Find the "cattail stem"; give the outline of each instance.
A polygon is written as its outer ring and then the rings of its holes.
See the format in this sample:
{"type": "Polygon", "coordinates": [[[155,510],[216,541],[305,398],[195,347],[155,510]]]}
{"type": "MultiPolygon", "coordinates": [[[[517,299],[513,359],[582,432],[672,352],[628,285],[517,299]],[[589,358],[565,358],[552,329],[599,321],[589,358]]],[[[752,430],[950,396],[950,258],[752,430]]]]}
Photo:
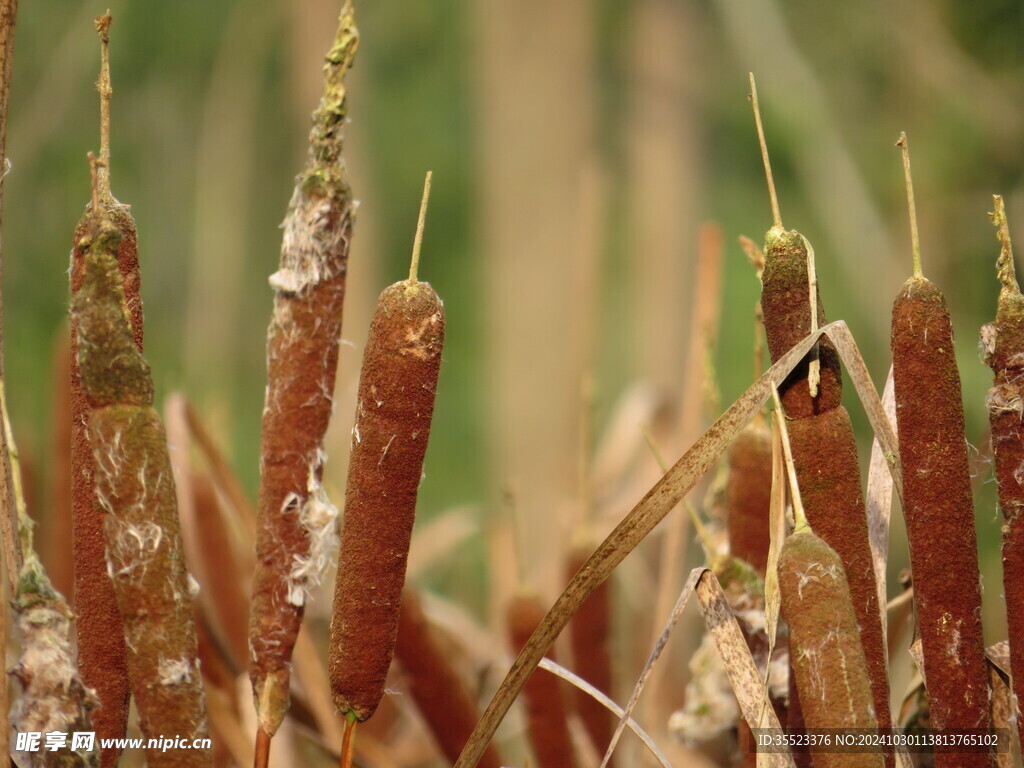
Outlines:
{"type": "Polygon", "coordinates": [[[427,210],[431,188],[432,175],[432,171],[427,171],[425,178],[423,191],[416,230],[412,252],[408,282],[414,283],[417,282],[417,278],[420,255],[427,210]]]}
{"type": "Polygon", "coordinates": [[[345,722],[342,745],[339,763],[340,768],[351,768],[353,759],[355,734],[358,722],[355,716],[351,714],[345,718],[345,722]]]}
{"type": "Polygon", "coordinates": [[[771,168],[758,101],[755,78],[753,72],[749,73],[750,97],[755,119],[771,204],[774,228],[783,229],[778,200],[771,168]]]}
{"type": "MultiPolygon", "coordinates": [[[[112,17],[109,10],[104,15],[95,19],[95,25],[101,41],[101,68],[97,88],[100,95],[100,150],[98,172],[98,195],[104,199],[110,199],[111,195],[110,182],[110,108],[112,92],[109,58],[109,30],[112,23],[112,17]]],[[[94,199],[94,208],[96,203],[94,199]]]]}
{"type": "Polygon", "coordinates": [[[911,171],[908,143],[906,133],[902,131],[896,144],[901,150],[909,214],[912,245],[913,265],[913,277],[919,279],[923,278],[919,235],[911,171]]]}

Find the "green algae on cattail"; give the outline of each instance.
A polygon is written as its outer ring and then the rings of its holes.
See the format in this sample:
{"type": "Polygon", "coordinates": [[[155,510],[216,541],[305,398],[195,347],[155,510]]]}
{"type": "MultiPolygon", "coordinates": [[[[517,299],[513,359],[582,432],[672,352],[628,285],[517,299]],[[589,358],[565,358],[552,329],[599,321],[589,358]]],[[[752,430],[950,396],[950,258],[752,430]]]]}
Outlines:
{"type": "MultiPolygon", "coordinates": [[[[810,382],[812,355],[798,366],[778,389],[788,422],[794,460],[807,518],[816,532],[840,556],[853,599],[871,679],[877,720],[887,726],[891,723],[888,677],[876,579],[872,564],[866,508],[861,485],[855,438],[849,416],[841,404],[841,372],[838,354],[829,340],[817,344],[817,360],[820,368],[814,394],[810,382]]],[[[773,206],[774,222],[766,237],[761,303],[770,355],[773,363],[813,330],[826,322],[823,306],[813,282],[813,249],[799,232],[784,229],[778,211],[759,116],[757,122],[773,206]]]]}
{"type": "MultiPolygon", "coordinates": [[[[863,648],[860,643],[860,631],[843,565],[838,555],[803,522],[786,541],[780,554],[778,571],[782,615],[789,627],[790,656],[800,700],[804,723],[807,729],[874,729],[878,727],[871,681],[863,648]]],[[[814,768],[864,768],[885,765],[883,753],[832,753],[829,747],[811,745],[814,768]]]]}
{"type": "MultiPolygon", "coordinates": [[[[192,610],[192,583],[186,571],[174,484],[164,428],[153,406],[153,386],[149,367],[134,342],[117,256],[122,234],[117,224],[100,206],[94,205],[76,244],[84,265],[84,278],[70,308],[79,332],[78,355],[81,383],[89,408],[89,439],[93,449],[97,496],[105,511],[107,562],[125,634],[129,676],[143,734],[151,739],[172,734],[188,739],[207,738],[207,719],[192,610]]],[[[147,761],[152,768],[188,768],[213,765],[210,749],[170,750],[146,749],[147,761]]]]}
{"type": "MultiPolygon", "coordinates": [[[[613,671],[611,650],[612,596],[610,580],[606,580],[591,593],[569,621],[568,632],[574,671],[595,688],[608,696],[612,695],[613,671]]],[[[599,702],[582,690],[574,687],[573,692],[577,712],[597,753],[603,754],[611,741],[615,724],[611,713],[599,702]]],[[[592,546],[581,544],[572,548],[568,555],[566,567],[566,584],[583,567],[593,550],[592,546]]]]}
{"type": "MultiPolygon", "coordinates": [[[[994,383],[987,398],[999,504],[1004,518],[1002,549],[1004,593],[1008,625],[1011,677],[1012,681],[1024,681],[1024,484],[1024,436],[1021,431],[1024,418],[1024,299],[1015,276],[1013,256],[1003,200],[998,194],[994,199],[993,219],[1001,247],[996,268],[1001,285],[995,321],[982,328],[981,338],[984,357],[994,374],[994,383]]],[[[1016,684],[1013,691],[1018,701],[1024,701],[1024,684],[1016,684]]],[[[1020,740],[1024,744],[1024,719],[1018,715],[1017,724],[1020,740]]]]}
{"type": "MultiPolygon", "coordinates": [[[[479,717],[477,706],[460,676],[435,638],[430,623],[423,610],[419,595],[411,589],[406,589],[402,594],[395,655],[404,673],[410,694],[440,750],[449,762],[457,760],[479,717]]],[[[501,768],[500,758],[492,744],[484,754],[479,763],[482,768],[501,768]]]]}
{"type": "MultiPolygon", "coordinates": [[[[528,736],[538,768],[573,768],[576,764],[576,756],[569,729],[566,708],[559,679],[544,670],[535,670],[523,688],[522,696],[525,709],[528,736]]],[[[514,652],[520,651],[545,617],[546,611],[536,595],[521,590],[507,605],[506,620],[510,639],[514,652]]],[[[549,649],[547,656],[553,659],[553,649],[549,649]]]]}
{"type": "Polygon", "coordinates": [[[285,221],[279,268],[269,279],[276,294],[267,339],[267,387],[262,422],[256,556],[249,625],[250,670],[260,731],[270,738],[277,730],[289,705],[290,662],[308,595],[317,584],[335,546],[337,511],[321,487],[325,456],[323,442],[332,411],[348,260],[355,206],[341,154],[348,108],[345,78],[356,53],[359,38],[350,1],[341,10],[337,34],[324,62],[325,88],[322,100],[313,114],[306,168],[298,177],[285,221]]]}
{"type": "MultiPolygon", "coordinates": [[[[931,707],[932,727],[939,729],[991,729],[990,696],[981,622],[981,593],[971,485],[960,379],[955,358],[952,325],[945,299],[938,286],[922,276],[906,139],[903,134],[898,143],[903,152],[908,201],[911,210],[914,275],[906,281],[893,305],[891,338],[896,412],[903,481],[903,504],[915,592],[914,599],[931,707]]],[[[989,753],[957,754],[936,751],[936,765],[963,768],[991,765],[989,753]]]]}
{"type": "Polygon", "coordinates": [[[399,609],[415,515],[416,499],[428,442],[444,340],[445,318],[442,302],[432,287],[416,278],[430,178],[427,174],[409,278],[391,285],[381,292],[371,323],[362,363],[348,477],[330,636],[330,674],[333,697],[338,710],[363,722],[373,714],[381,699],[396,639],[399,609]]]}
{"type": "MultiPolygon", "coordinates": [[[[96,690],[100,705],[92,717],[99,740],[125,737],[129,710],[130,688],[125,640],[113,585],[107,571],[106,543],[104,533],[104,512],[97,498],[93,452],[89,436],[89,407],[82,385],[79,364],[80,331],[76,314],[70,316],[71,340],[72,466],[71,487],[76,623],[79,665],[85,683],[96,690]]],[[[70,274],[70,293],[73,301],[85,281],[85,259],[81,244],[93,222],[93,215],[99,210],[120,234],[116,258],[135,347],[142,352],[143,329],[136,225],[127,207],[113,197],[110,187],[110,85],[108,44],[111,18],[109,14],[95,20],[101,40],[101,71],[98,84],[101,108],[101,146],[97,174],[97,193],[75,229],[70,274]]],[[[102,764],[106,768],[116,765],[121,752],[120,747],[110,746],[103,750],[102,764]]]]}

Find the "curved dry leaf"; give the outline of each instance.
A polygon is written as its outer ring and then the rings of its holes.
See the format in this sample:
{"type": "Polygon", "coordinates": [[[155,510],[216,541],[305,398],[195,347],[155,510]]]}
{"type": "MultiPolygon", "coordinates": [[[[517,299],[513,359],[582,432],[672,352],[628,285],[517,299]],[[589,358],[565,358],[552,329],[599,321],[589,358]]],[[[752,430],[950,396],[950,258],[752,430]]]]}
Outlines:
{"type": "MultiPolygon", "coordinates": [[[[583,679],[545,656],[540,662],[538,666],[560,677],[584,692],[600,703],[617,717],[623,718],[625,714],[624,710],[610,698],[583,679]]],[[[623,723],[635,734],[663,768],[672,768],[669,761],[646,732],[632,718],[626,718],[623,723]]]]}

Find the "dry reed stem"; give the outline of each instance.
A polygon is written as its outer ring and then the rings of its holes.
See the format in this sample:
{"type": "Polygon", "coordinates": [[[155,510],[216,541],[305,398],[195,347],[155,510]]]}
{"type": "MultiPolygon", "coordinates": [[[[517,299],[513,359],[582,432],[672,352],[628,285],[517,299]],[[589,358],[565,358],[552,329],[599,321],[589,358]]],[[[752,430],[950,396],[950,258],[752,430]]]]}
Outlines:
{"type": "Polygon", "coordinates": [[[342,8],[337,35],[325,61],[325,93],[312,118],[307,166],[298,179],[285,221],[279,270],[269,278],[276,295],[267,341],[268,382],[262,425],[256,568],[253,584],[249,634],[251,653],[250,672],[261,731],[272,737],[288,709],[290,667],[289,663],[308,595],[318,583],[335,543],[337,510],[327,498],[321,484],[324,460],[323,441],[331,414],[339,346],[347,264],[355,207],[342,162],[342,140],[348,109],[345,79],[359,45],[351,1],[342,8]]]}
{"type": "MultiPolygon", "coordinates": [[[[90,408],[81,383],[78,317],[71,315],[72,471],[73,552],[75,566],[75,605],[80,669],[86,684],[96,690],[101,705],[93,717],[98,738],[117,738],[126,735],[130,690],[127,650],[114,587],[108,574],[104,520],[105,514],[97,497],[95,467],[89,431],[90,408]]],[[[97,172],[98,188],[90,205],[75,229],[70,278],[72,302],[82,288],[85,278],[85,254],[81,244],[98,208],[120,232],[120,241],[116,257],[135,346],[142,352],[143,328],[136,225],[127,208],[111,195],[109,169],[109,102],[111,93],[107,47],[111,19],[108,14],[95,20],[101,40],[101,71],[99,81],[101,124],[101,157],[97,172]]],[[[121,752],[113,747],[105,750],[103,768],[113,768],[121,752]]]]}
{"type": "MultiPolygon", "coordinates": [[[[1002,551],[1004,592],[1010,642],[1010,664],[1018,706],[1024,699],[1024,644],[1024,512],[1024,435],[1021,430],[1024,423],[1024,300],[1016,280],[1011,242],[1002,198],[995,195],[993,218],[1001,248],[996,268],[1001,285],[995,321],[981,329],[983,355],[994,373],[994,383],[987,398],[999,502],[1004,517],[1002,551]]],[[[1017,727],[1020,740],[1024,744],[1024,717],[1017,716],[1017,727]]]]}
{"type": "MultiPolygon", "coordinates": [[[[476,703],[448,658],[433,636],[433,632],[415,590],[405,589],[402,598],[395,654],[404,672],[410,694],[441,752],[449,762],[455,762],[479,717],[476,703]]],[[[484,755],[481,764],[485,768],[500,768],[502,762],[492,746],[484,755]]]]}
{"type": "MultiPolygon", "coordinates": [[[[86,215],[76,245],[84,278],[72,302],[72,314],[79,332],[78,357],[83,391],[89,406],[89,439],[94,453],[97,496],[105,511],[106,559],[124,629],[130,679],[143,734],[151,738],[173,734],[192,739],[207,737],[207,725],[191,604],[192,590],[186,570],[172,474],[163,426],[153,406],[153,387],[149,368],[135,344],[117,257],[122,237],[117,219],[101,208],[86,215]]],[[[152,768],[180,768],[211,765],[211,751],[199,749],[167,751],[147,749],[147,761],[152,768]]]]}
{"type": "MultiPolygon", "coordinates": [[[[525,710],[528,734],[538,768],[571,768],[576,765],[576,756],[568,725],[566,709],[558,679],[551,674],[536,670],[524,686],[522,694],[525,710]]],[[[544,618],[546,612],[536,595],[521,592],[508,604],[506,618],[511,643],[515,651],[521,650],[544,618]]],[[[549,650],[547,656],[554,659],[553,650],[549,650]]]]}
{"type": "MultiPolygon", "coordinates": [[[[779,572],[782,613],[790,628],[789,636],[791,660],[796,677],[805,726],[810,729],[850,728],[873,729],[878,727],[868,666],[860,640],[860,630],[841,559],[822,539],[799,525],[796,532],[788,538],[780,554],[779,572]]],[[[864,754],[839,753],[811,745],[815,768],[860,768],[885,765],[883,753],[864,754]]]]}
{"type": "MultiPolygon", "coordinates": [[[[981,593],[973,505],[960,378],[956,363],[951,320],[944,296],[937,286],[919,275],[908,278],[894,303],[892,313],[892,354],[897,417],[904,486],[903,501],[915,595],[915,603],[922,648],[932,727],[939,729],[991,729],[990,692],[985,664],[981,617],[981,593]]],[[[955,754],[939,750],[935,754],[937,768],[990,766],[991,754],[955,754]]],[[[901,136],[905,168],[908,164],[905,137],[901,136]]],[[[913,194],[907,169],[908,197],[913,194]]],[[[920,274],[920,262],[915,259],[915,272],[920,274]]],[[[915,234],[914,253],[920,253],[915,234]]]]}
{"type": "Polygon", "coordinates": [[[827,335],[845,361],[855,388],[873,429],[886,451],[894,456],[891,468],[898,489],[898,448],[875,389],[851,334],[843,321],[835,321],[802,339],[744,392],[680,458],[629,512],[595,551],[558,598],[543,622],[517,657],[482,716],[455,768],[473,768],[527,678],[583,601],[661,521],[719,459],[731,441],[762,407],[775,390],[823,336],[827,335]]]}
{"type": "Polygon", "coordinates": [[[353,713],[360,721],[370,717],[380,701],[395,642],[399,609],[415,513],[416,498],[426,452],[441,360],[445,322],[442,302],[429,284],[407,280],[390,285],[380,295],[364,353],[349,470],[331,629],[330,674],[335,703],[342,713],[353,713]]]}
{"type": "MultiPolygon", "coordinates": [[[[593,591],[570,620],[568,628],[574,668],[579,675],[597,690],[607,695],[613,694],[613,668],[611,652],[612,610],[611,581],[605,581],[593,591]]],[[[610,714],[602,704],[584,691],[576,688],[575,697],[576,709],[594,747],[599,754],[606,750],[611,740],[614,724],[610,714]]],[[[566,583],[570,580],[586,562],[593,549],[590,545],[574,547],[569,553],[566,568],[566,583]]]]}

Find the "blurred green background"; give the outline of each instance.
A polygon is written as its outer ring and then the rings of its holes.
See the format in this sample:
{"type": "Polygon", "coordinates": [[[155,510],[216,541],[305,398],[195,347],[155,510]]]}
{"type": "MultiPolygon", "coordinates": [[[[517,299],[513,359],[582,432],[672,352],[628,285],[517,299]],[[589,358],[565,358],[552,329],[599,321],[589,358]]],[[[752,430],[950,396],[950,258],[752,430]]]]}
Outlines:
{"type": "MultiPolygon", "coordinates": [[[[759,286],[735,239],[743,233],[759,241],[771,217],[747,94],[747,71],[755,71],[784,222],[814,243],[828,317],[849,322],[880,388],[888,365],[889,304],[910,271],[909,233],[896,136],[906,129],[913,157],[925,272],[946,290],[957,331],[970,441],[979,453],[978,509],[990,640],[1001,638],[998,518],[989,468],[984,398],[991,376],[976,355],[978,327],[994,315],[996,241],[987,217],[993,192],[1006,195],[1012,233],[1024,233],[1024,5],[1011,0],[823,3],[806,0],[355,0],[362,43],[351,79],[347,157],[360,212],[353,246],[336,416],[329,444],[328,487],[340,500],[362,340],[377,291],[405,274],[424,171],[435,172],[421,271],[446,301],[449,333],[420,509],[425,518],[457,505],[472,505],[484,525],[501,510],[501,488],[513,488],[524,569],[551,567],[551,553],[570,536],[582,500],[580,472],[628,390],[646,380],[656,402],[678,403],[688,383],[707,374],[689,364],[698,223],[714,220],[723,231],[724,266],[714,367],[725,406],[751,383],[751,317],[759,286]],[[593,378],[593,408],[582,405],[580,381],[593,378]]],[[[194,400],[254,493],[264,381],[263,349],[272,296],[265,278],[277,268],[281,219],[304,157],[308,115],[318,100],[321,61],[336,28],[337,0],[114,1],[111,46],[113,88],[112,180],[115,196],[132,206],[140,234],[147,355],[161,396],[182,389],[194,400]]],[[[91,22],[106,6],[53,0],[20,7],[10,108],[4,227],[4,301],[8,392],[21,447],[35,468],[41,519],[46,519],[54,341],[64,329],[71,234],[88,198],[87,150],[98,150],[98,42],[91,22]]],[[[870,433],[849,387],[846,398],[866,452],[870,433]]],[[[618,520],[630,504],[607,504],[602,520],[618,520]]],[[[477,550],[452,570],[478,568],[483,554],[477,550]]],[[[894,542],[893,573],[907,563],[903,546],[894,542]]]]}

